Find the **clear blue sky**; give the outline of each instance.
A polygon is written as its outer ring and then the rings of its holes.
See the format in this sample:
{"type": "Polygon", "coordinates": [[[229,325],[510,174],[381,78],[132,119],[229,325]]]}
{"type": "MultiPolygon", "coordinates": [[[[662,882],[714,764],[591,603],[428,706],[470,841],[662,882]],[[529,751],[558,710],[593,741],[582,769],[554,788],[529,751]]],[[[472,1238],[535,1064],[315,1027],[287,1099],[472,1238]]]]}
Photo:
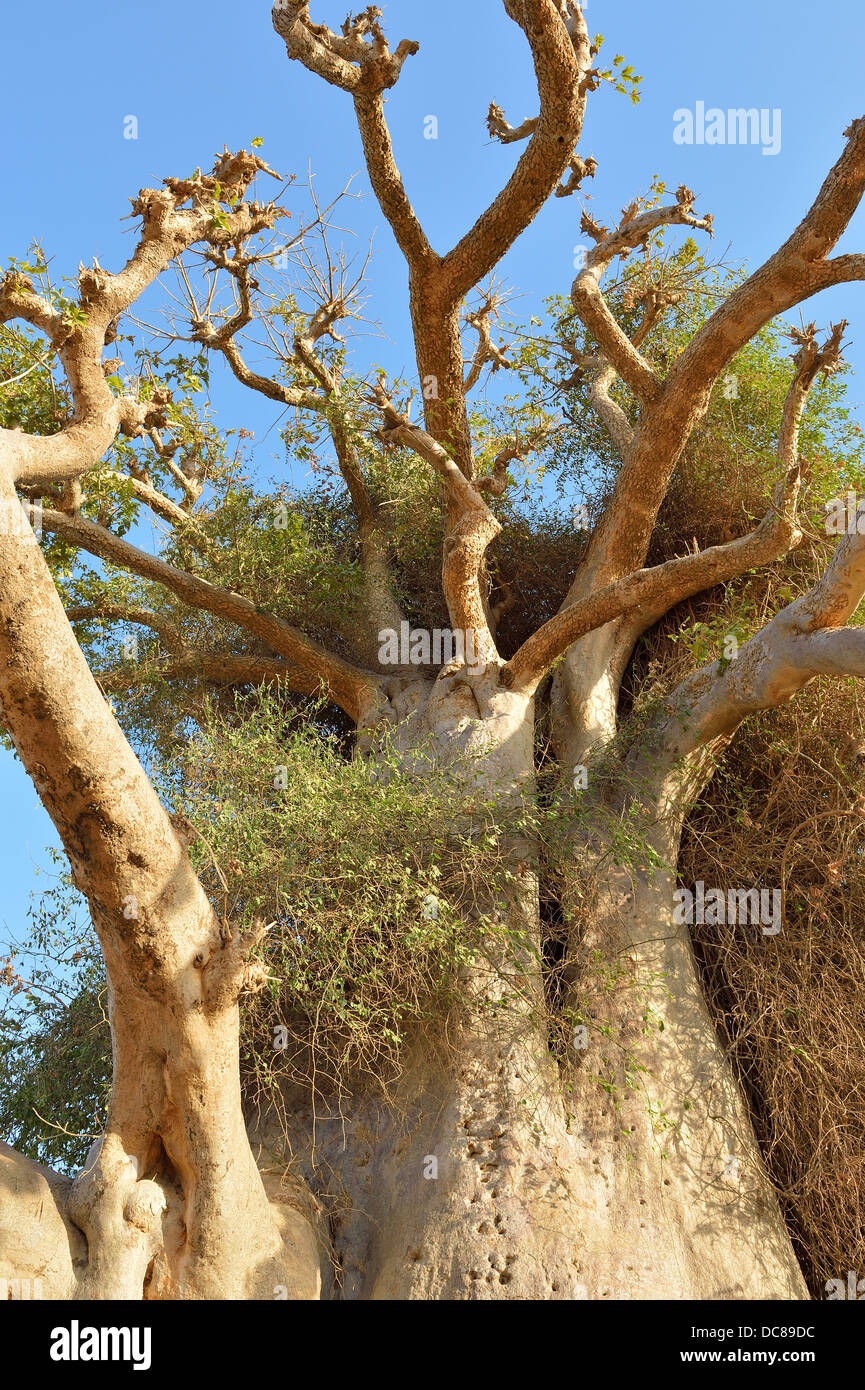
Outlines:
{"type": "MultiPolygon", "coordinates": [[[[228,5],[222,0],[149,0],[145,6],[45,0],[36,8],[7,5],[3,20],[4,81],[0,93],[0,264],[39,237],[58,277],[95,255],[108,269],[118,266],[129,249],[128,200],[139,188],[210,163],[215,150],[264,137],[263,154],[274,167],[304,179],[310,165],[323,199],[337,192],[362,163],[349,98],[289,62],[262,0],[228,5]],[[138,117],[138,140],[123,139],[124,117],[138,117]]],[[[842,131],[851,118],[865,113],[865,8],[860,0],[729,0],[717,6],[687,0],[588,0],[589,30],[605,34],[604,56],[622,53],[645,78],[640,107],[606,88],[592,97],[580,151],[600,161],[588,207],[606,223],[658,173],[672,189],[683,181],[702,195],[697,208],[715,213],[716,248],[758,265],[797,223],[842,147],[842,131]],[[673,112],[702,102],[707,107],[781,109],[781,151],[769,157],[758,146],[675,144],[673,112]]],[[[537,109],[530,64],[522,37],[497,0],[394,0],[384,8],[388,33],[421,41],[387,106],[406,186],[434,244],[443,251],[459,237],[508,176],[516,152],[488,143],[484,119],[489,99],[497,100],[514,124],[537,109]],[[439,139],[424,140],[424,118],[438,117],[439,139]]],[[[55,836],[29,781],[9,754],[0,753],[0,799],[6,824],[0,843],[0,925],[18,931],[43,848],[55,836]]],[[[552,201],[508,258],[503,273],[525,297],[514,307],[527,315],[570,284],[581,209],[576,198],[552,201]]],[[[372,342],[371,355],[394,370],[411,367],[403,265],[371,197],[349,207],[359,246],[375,231],[376,257],[369,274],[370,310],[385,336],[372,342]]],[[[272,407],[217,374],[212,393],[223,423],[255,429],[261,471],[273,473],[278,452],[272,407]]],[[[821,297],[809,317],[851,319],[854,399],[860,399],[865,350],[865,290],[855,285],[821,297]]],[[[342,0],[313,0],[313,15],[337,27],[348,9],[342,0]]],[[[843,248],[865,250],[865,213],[858,212],[843,248]]]]}

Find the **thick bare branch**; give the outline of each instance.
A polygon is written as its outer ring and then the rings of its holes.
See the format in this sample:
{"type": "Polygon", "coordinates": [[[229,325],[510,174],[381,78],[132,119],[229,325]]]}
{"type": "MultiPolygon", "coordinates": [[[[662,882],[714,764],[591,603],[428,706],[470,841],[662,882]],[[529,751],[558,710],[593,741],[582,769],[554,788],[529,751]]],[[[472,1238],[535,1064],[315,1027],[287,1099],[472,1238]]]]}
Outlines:
{"type": "Polygon", "coordinates": [[[162,190],[144,189],[132,202],[133,214],[142,217],[141,238],[125,267],[115,275],[96,265],[79,268],[79,300],[73,311],[58,312],[35,291],[31,280],[13,271],[0,280],[0,323],[22,318],[43,330],[58,353],[70,386],[74,408],[71,422],[55,435],[44,437],[29,436],[20,431],[0,430],[0,445],[5,465],[18,482],[29,484],[77,478],[98,462],[120,431],[131,437],[165,424],[164,400],[143,401],[114,395],[105,378],[101,362],[102,348],[112,336],[114,322],[183,250],[201,240],[220,247],[235,245],[271,225],[282,212],[272,204],[243,203],[226,212],[220,204],[243,196],[257,172],[272,173],[260,159],[243,151],[231,155],[227,150],[217,158],[212,174],[187,180],[167,179],[162,190]]]}
{"type": "Polygon", "coordinates": [[[278,0],[273,9],[274,28],[284,39],[289,56],[337,87],[352,94],[372,188],[402,250],[410,264],[434,255],[406,194],[395,159],[381,94],[396,83],[405,59],[419,50],[416,42],[403,40],[392,54],[380,24],[381,10],[373,5],[356,18],[349,16],[340,35],[310,19],[308,0],[278,0]]]}
{"type": "Polygon", "coordinates": [[[443,555],[442,582],[452,625],[456,630],[476,633],[478,660],[486,662],[495,660],[497,655],[490,628],[480,580],[485,552],[490,542],[501,529],[500,523],[488,507],[479,489],[467,478],[454,460],[432,435],[395,409],[381,380],[376,391],[376,401],[384,420],[382,439],[388,444],[400,444],[410,448],[432,466],[442,480],[449,505],[450,522],[443,555]]]}
{"type": "Polygon", "coordinates": [[[602,355],[629,386],[642,403],[654,400],[661,388],[661,381],[654,369],[639,351],[639,343],[647,335],[648,327],[638,335],[629,336],[623,331],[610,310],[600,288],[601,277],[613,259],[626,256],[635,249],[646,245],[653,232],[663,226],[682,225],[712,233],[712,215],[698,217],[693,212],[694,194],[683,185],[677,191],[677,204],[637,213],[635,204],[624,210],[620,225],[611,233],[584,214],[580,229],[593,237],[596,244],[587,254],[585,263],[573,284],[571,295],[576,314],[596,338],[602,355]]]}
{"type": "Polygon", "coordinates": [[[624,458],[631,444],[633,437],[633,429],[624,411],[612,398],[609,393],[618,375],[616,368],[611,363],[607,363],[595,372],[592,378],[588,394],[589,403],[609,433],[620,459],[624,458]]]}
{"type": "MultiPolygon", "coordinates": [[[[865,670],[865,634],[862,629],[843,626],[854,614],[865,593],[865,535],[853,530],[840,540],[825,574],[812,589],[779,612],[763,630],[747,642],[732,662],[716,662],[690,676],[666,700],[668,715],[659,721],[652,744],[671,767],[704,750],[725,743],[748,714],[783,704],[818,674],[861,676],[865,670]]],[[[865,526],[865,506],[860,501],[856,524],[865,526]]]]}
{"type": "Polygon", "coordinates": [[[390,225],[398,244],[410,267],[437,263],[439,259],[431,247],[404,187],[394,153],[381,93],[362,90],[355,95],[355,112],[371,186],[380,206],[390,225]]]}
{"type": "Polygon", "coordinates": [[[661,389],[650,396],[625,462],[618,475],[610,503],[593,534],[584,569],[575,592],[590,584],[602,585],[643,563],[657,514],[677,462],[691,432],[707,408],[712,387],[739,350],[771,319],[832,284],[865,278],[865,257],[856,255],[825,259],[846,227],[865,190],[865,118],[859,118],[846,130],[846,145],[802,222],[777,252],[727,298],[676,359],[661,389]]]}
{"type": "MultiPolygon", "coordinates": [[[[495,102],[491,102],[488,110],[487,125],[490,136],[503,144],[518,142],[531,136],[537,128],[539,118],[527,118],[517,127],[512,127],[506,119],[503,111],[495,102]]],[[[597,167],[597,161],[591,156],[584,160],[575,152],[570,159],[566,178],[562,178],[555,190],[555,196],[562,197],[569,196],[578,190],[583,180],[588,177],[594,177],[597,167]]]]}
{"type": "Polygon", "coordinates": [[[174,660],[156,664],[125,665],[97,675],[98,684],[105,693],[118,693],[150,684],[155,677],[164,681],[199,680],[215,686],[234,685],[253,686],[280,685],[297,693],[317,695],[321,687],[318,678],[281,659],[230,653],[208,653],[194,650],[185,652],[174,660]]]}
{"type": "Polygon", "coordinates": [[[184,602],[233,623],[261,638],[277,653],[315,679],[323,691],[356,720],[375,693],[377,677],[335,657],[289,624],[238,594],[221,588],[177,568],[141,550],[102,527],[79,516],[73,517],[52,509],[44,509],[41,514],[43,529],[60,535],[91,554],[166,587],[184,602]]]}
{"type": "Polygon", "coordinates": [[[801,539],[796,517],[803,470],[798,455],[799,430],[809,391],[818,374],[830,375],[839,369],[841,340],[847,322],[842,321],[832,327],[825,343],[820,347],[817,342],[815,324],[809,324],[803,330],[793,329],[789,335],[799,348],[794,358],[796,369],[785,399],[777,451],[783,471],[774,490],[771,507],[758,528],[744,539],[749,545],[733,542],[728,548],[729,564],[720,571],[713,561],[704,566],[702,553],[693,556],[691,566],[658,602],[633,611],[616,637],[622,659],[627,660],[638,637],[676,605],[718,582],[726,582],[749,569],[772,562],[798,544],[801,539]]]}
{"type": "Polygon", "coordinates": [[[743,537],[639,571],[565,607],[527,640],[507,665],[502,679],[513,688],[534,689],[544,674],[575,640],[624,614],[630,614],[633,639],[678,603],[695,594],[778,558],[802,538],[794,519],[801,478],[798,464],[777,484],[772,507],[755,530],[743,537]]]}
{"type": "Polygon", "coordinates": [[[506,681],[518,688],[532,688],[573,641],[625,613],[629,619],[619,638],[620,651],[629,653],[638,637],[677,604],[702,591],[779,558],[802,539],[795,519],[802,477],[797,453],[800,423],[811,386],[819,373],[830,374],[839,369],[841,344],[846,321],[833,326],[822,348],[818,345],[814,323],[790,334],[798,349],[795,358],[796,369],[785,399],[777,452],[783,471],[773,493],[772,505],[758,526],[745,537],[641,571],[573,600],[526,641],[506,667],[506,681]]]}
{"type": "Polygon", "coordinates": [[[380,24],[382,12],[378,6],[369,6],[356,16],[349,15],[343,24],[341,34],[337,34],[325,25],[313,23],[309,13],[309,0],[276,0],[272,13],[274,28],[283,37],[289,55],[333,85],[350,92],[387,90],[396,83],[405,59],[418,51],[419,44],[404,39],[392,53],[380,24]]]}
{"type": "Polygon", "coordinates": [[[179,530],[195,549],[202,553],[212,552],[212,547],[201,532],[193,515],[143,479],[114,470],[107,470],[99,475],[101,479],[115,481],[131,491],[132,495],[145,504],[157,516],[179,530]]]}
{"type": "Polygon", "coordinates": [[[586,80],[591,69],[591,48],[585,21],[578,4],[559,5],[552,0],[505,0],[505,9],[524,32],[531,48],[541,108],[532,129],[530,140],[506,186],[466,234],[443,259],[442,268],[447,302],[455,303],[492,270],[554,192],[570,166],[583,121],[587,89],[586,80]]]}

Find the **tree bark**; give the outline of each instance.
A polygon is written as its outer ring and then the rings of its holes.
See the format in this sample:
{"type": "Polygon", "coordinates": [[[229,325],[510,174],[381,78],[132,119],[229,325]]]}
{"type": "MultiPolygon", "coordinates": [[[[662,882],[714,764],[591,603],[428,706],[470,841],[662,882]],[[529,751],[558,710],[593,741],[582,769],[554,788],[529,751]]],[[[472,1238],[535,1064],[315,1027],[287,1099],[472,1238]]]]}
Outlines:
{"type": "MultiPolygon", "coordinates": [[[[579,963],[570,996],[585,1024],[569,1097],[581,1158],[577,1168],[578,1202],[583,1218],[582,1273],[590,1299],[796,1299],[809,1297],[773,1188],[764,1169],[746,1104],[707,1009],[686,924],[675,924],[673,907],[674,871],[619,868],[598,857],[598,892],[573,953],[579,963]]],[[[667,865],[675,861],[679,827],[660,826],[649,839],[667,865]]]]}
{"type": "MultiPolygon", "coordinates": [[[[314,1153],[310,1150],[311,1116],[294,1104],[298,1127],[289,1146],[320,1201],[337,1209],[331,1228],[338,1275],[332,1296],[350,1300],[801,1298],[808,1296],[774,1192],[763,1168],[749,1115],[704,1003],[686,927],[673,926],[673,872],[649,876],[611,869],[603,850],[611,811],[599,806],[594,837],[577,848],[581,874],[592,860],[600,884],[587,922],[575,930],[569,954],[584,967],[570,974],[570,1003],[588,1022],[589,1047],[559,1059],[550,1048],[550,1020],[544,993],[535,844],[516,835],[505,846],[520,889],[491,895],[481,916],[486,933],[483,959],[461,980],[466,999],[449,1066],[418,1048],[411,1054],[390,1104],[368,1095],[316,1108],[314,1153]]],[[[532,700],[495,688],[495,675],[471,684],[458,674],[405,694],[394,736],[406,762],[435,753],[452,772],[455,806],[467,789],[494,799],[503,812],[535,798],[532,700]]],[[[682,817],[653,825],[654,852],[673,863],[682,817]]],[[[262,1136],[274,1151],[280,1148],[275,1122],[262,1136]]]]}
{"type": "MultiPolygon", "coordinates": [[[[285,1242],[251,1153],[242,1117],[238,1059],[238,993],[247,981],[246,946],[219,923],[161,804],[86,665],[35,537],[26,526],[20,534],[0,534],[0,708],[5,726],[61,837],[76,885],[86,894],[107,966],[113,1051],[113,1088],[106,1129],[57,1207],[60,1221],[71,1221],[86,1240],[87,1260],[73,1272],[75,1298],[205,1297],[272,1297],[276,1285],[296,1286],[300,1245],[285,1242]]],[[[25,1175],[23,1186],[4,1190],[0,1229],[16,1229],[20,1207],[35,1179],[31,1170],[13,1165],[13,1173],[25,1175]]],[[[52,1216],[60,1283],[68,1279],[68,1262],[57,1217],[52,1216]]],[[[306,1296],[317,1295],[317,1271],[306,1270],[306,1296]]],[[[3,502],[14,507],[14,491],[6,482],[3,502]]]]}

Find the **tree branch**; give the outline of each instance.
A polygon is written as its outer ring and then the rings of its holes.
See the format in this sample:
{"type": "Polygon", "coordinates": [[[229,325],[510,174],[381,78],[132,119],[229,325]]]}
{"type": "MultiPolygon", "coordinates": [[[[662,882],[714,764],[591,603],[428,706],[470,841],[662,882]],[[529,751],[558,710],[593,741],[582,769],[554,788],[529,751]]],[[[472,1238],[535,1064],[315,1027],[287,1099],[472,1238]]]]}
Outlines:
{"type": "Polygon", "coordinates": [[[318,678],[282,659],[229,653],[211,653],[187,650],[173,661],[145,667],[124,666],[98,674],[96,678],[101,689],[107,693],[121,692],[149,684],[155,678],[167,681],[196,679],[215,685],[282,685],[297,693],[314,695],[320,692],[321,686],[318,678]]]}
{"type": "Polygon", "coordinates": [[[865,278],[865,257],[857,255],[825,259],[845,229],[865,190],[865,118],[858,118],[845,132],[847,143],[804,219],[783,245],[722,303],[675,361],[661,389],[650,395],[624,464],[618,474],[610,503],[594,532],[583,569],[573,592],[581,592],[588,584],[602,585],[631,571],[644,560],[655,521],[676,464],[693,429],[706,410],[714,383],[736,354],[767,322],[820,290],[843,281],[865,278]]]}
{"type": "Polygon", "coordinates": [[[378,688],[378,677],[332,655],[292,626],[238,594],[218,587],[144,552],[102,527],[81,517],[71,517],[59,511],[44,509],[41,514],[43,529],[59,535],[99,558],[163,585],[186,603],[235,624],[261,638],[277,653],[319,682],[322,690],[354,719],[358,719],[378,688]]]}
{"type": "Polygon", "coordinates": [[[27,484],[75,479],[97,463],[120,431],[131,437],[165,424],[164,400],[140,402],[128,396],[116,397],[106,382],[100,355],[115,321],[182,251],[200,240],[221,247],[235,245],[271,225],[282,212],[272,204],[243,203],[226,213],[220,204],[243,197],[257,172],[273,173],[263,161],[244,151],[232,155],[226,150],[216,161],[212,174],[187,180],[167,179],[162,190],[144,189],[132,202],[133,214],[142,217],[142,233],[131,258],[120,272],[114,275],[98,266],[79,268],[79,300],[72,310],[57,311],[34,291],[31,279],[11,270],[0,281],[0,323],[22,318],[43,330],[57,351],[69,382],[74,410],[72,421],[56,435],[41,437],[0,429],[0,452],[15,481],[27,484]]]}
{"type": "MultiPolygon", "coordinates": [[[[818,674],[861,675],[865,670],[865,631],[843,626],[854,614],[865,592],[865,534],[848,532],[839,542],[826,572],[813,588],[775,615],[769,624],[745,644],[734,661],[713,663],[690,676],[667,698],[665,715],[655,725],[653,744],[670,766],[728,739],[748,714],[788,702],[792,696],[818,674]]],[[[865,503],[859,502],[856,524],[865,527],[865,503]]]]}
{"type": "Polygon", "coordinates": [[[802,475],[797,456],[799,429],[809,390],[818,374],[830,375],[841,366],[841,343],[846,321],[833,325],[823,347],[817,345],[815,324],[792,330],[790,336],[798,348],[795,358],[796,369],[783,408],[777,455],[784,470],[774,490],[772,505],[758,526],[744,537],[634,573],[587,596],[575,598],[525,642],[505,668],[503,679],[515,688],[534,689],[545,673],[576,639],[623,614],[628,613],[627,643],[624,636],[620,647],[629,651],[639,635],[677,604],[699,592],[779,558],[802,539],[795,519],[802,475]]]}
{"type": "Polygon", "coordinates": [[[712,215],[698,217],[693,212],[694,194],[682,184],[677,191],[677,204],[636,213],[636,203],[624,210],[622,221],[612,233],[597,224],[584,213],[580,229],[592,236],[596,241],[572,287],[571,296],[576,314],[597,340],[601,353],[642,403],[653,401],[661,388],[661,379],[639,351],[638,343],[647,335],[648,327],[631,339],[623,331],[610,310],[600,289],[600,279],[614,258],[627,256],[634,249],[645,246],[653,232],[665,225],[682,225],[712,233],[712,215]]]}
{"type": "Polygon", "coordinates": [[[185,652],[185,644],[176,625],[169,619],[149,609],[138,606],[129,606],[107,602],[100,602],[92,605],[77,605],[66,609],[66,615],[70,622],[105,619],[128,622],[148,627],[159,635],[167,651],[177,654],[185,652]]]}
{"type": "Polygon", "coordinates": [[[485,552],[490,542],[501,529],[500,523],[488,507],[479,489],[469,480],[443,447],[426,431],[413,423],[396,409],[387,394],[383,381],[379,381],[374,397],[385,421],[381,436],[386,445],[401,444],[411,449],[432,466],[442,480],[449,505],[449,527],[445,542],[442,571],[442,582],[451,622],[455,630],[476,633],[478,661],[489,662],[496,659],[497,654],[489,623],[480,581],[485,552]]]}
{"type": "Polygon", "coordinates": [[[504,189],[442,261],[441,274],[446,286],[443,299],[453,305],[492,270],[554,192],[570,165],[582,128],[592,53],[585,21],[578,3],[557,4],[555,0],[505,0],[505,9],[524,32],[531,48],[540,102],[540,113],[532,127],[529,143],[504,189]]]}

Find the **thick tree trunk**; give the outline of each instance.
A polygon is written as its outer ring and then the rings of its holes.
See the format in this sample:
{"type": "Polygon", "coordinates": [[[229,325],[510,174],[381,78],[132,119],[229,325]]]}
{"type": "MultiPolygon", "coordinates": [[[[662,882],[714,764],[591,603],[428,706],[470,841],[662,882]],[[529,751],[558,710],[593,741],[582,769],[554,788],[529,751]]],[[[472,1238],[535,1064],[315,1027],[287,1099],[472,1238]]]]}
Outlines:
{"type": "MultiPolygon", "coordinates": [[[[401,1121],[381,1111],[368,1127],[374,1135],[356,1204],[370,1214],[368,1249],[344,1295],[378,1299],[573,1298],[578,1274],[579,1237],[567,1184],[571,1147],[557,1069],[547,1047],[535,847],[525,835],[511,832],[502,845],[518,886],[481,902],[484,937],[478,964],[463,973],[466,1007],[455,1040],[455,1061],[445,1072],[415,1057],[403,1077],[396,1105],[401,1121]]],[[[483,680],[467,682],[460,675],[440,677],[410,741],[436,750],[451,771],[458,800],[466,794],[493,799],[504,819],[534,797],[533,701],[500,690],[495,666],[483,680]]]]}
{"type": "MultiPolygon", "coordinates": [[[[776,1299],[809,1297],[775,1195],[763,1166],[745,1102],[709,1015],[696,968],[687,925],[674,924],[672,873],[616,868],[606,861],[591,916],[577,947],[581,967],[571,995],[587,1030],[578,1036],[570,1102],[580,1153],[576,1183],[583,1228],[582,1267],[589,1298],[622,1299],[776,1299]]],[[[655,847],[667,857],[675,848],[663,834],[655,847]]]]}
{"type": "MultiPolygon", "coordinates": [[[[504,846],[518,886],[479,904],[485,937],[476,965],[463,971],[464,1011],[450,1040],[451,1065],[446,1067],[417,1051],[407,1062],[391,1104],[359,1095],[352,1106],[317,1107],[315,1154],[309,1150],[310,1119],[293,1105],[298,1129],[290,1148],[325,1206],[340,1192],[332,1228],[338,1276],[334,1294],[347,1299],[567,1299],[578,1293],[580,1232],[567,1178],[575,1157],[555,1062],[547,1046],[534,847],[525,836],[512,834],[504,846]]],[[[534,796],[532,701],[499,689],[496,669],[470,682],[458,673],[441,676],[435,686],[404,692],[393,736],[409,769],[433,755],[451,772],[456,806],[469,794],[481,801],[494,797],[504,819],[534,796]]],[[[275,1124],[265,1136],[272,1149],[279,1146],[275,1124]]]]}
{"type": "MultiPolygon", "coordinates": [[[[111,1105],[106,1130],[71,1186],[58,1188],[58,1214],[49,1218],[57,1239],[58,1297],[67,1286],[70,1257],[74,1264],[73,1296],[82,1298],[201,1297],[273,1297],[275,1286],[302,1287],[302,1296],[317,1296],[317,1271],[303,1242],[286,1243],[284,1213],[268,1201],[244,1129],[239,1086],[237,997],[246,977],[246,947],[218,923],[174,829],[87,667],[36,541],[31,532],[0,536],[0,706],[4,723],[62,839],[76,884],[87,895],[109,977],[114,1070],[111,1105]],[[63,1249],[63,1221],[71,1222],[86,1240],[86,1261],[63,1249]]],[[[16,1231],[34,1179],[31,1169],[12,1164],[13,1182],[1,1192],[0,1235],[16,1231]]],[[[2,491],[8,508],[15,504],[9,484],[2,491]]]]}
{"type": "MultiPolygon", "coordinates": [[[[588,963],[573,1000],[595,1023],[581,1066],[562,1074],[548,1046],[534,844],[516,833],[504,847],[519,885],[482,903],[485,950],[464,978],[465,1007],[447,1070],[414,1056],[406,1068],[394,1108],[358,1096],[353,1115],[329,1117],[308,1171],[327,1204],[336,1174],[344,1199],[331,1224],[340,1296],[361,1299],[796,1297],[806,1293],[780,1213],[759,1160],[746,1110],[705,1009],[685,929],[672,927],[672,879],[606,871],[593,918],[576,948],[588,963]]],[[[243,1129],[238,1078],[236,996],[246,956],[218,924],[164,813],[90,676],[35,547],[6,539],[0,556],[4,719],[61,833],[100,934],[111,984],[115,1074],[109,1124],[83,1171],[69,1187],[12,1161],[0,1215],[0,1233],[19,1230],[36,1188],[57,1207],[49,1222],[52,1252],[33,1246],[59,1297],[318,1297],[319,1258],[314,1229],[293,1200],[269,1202],[243,1129]]],[[[434,683],[403,691],[393,734],[409,768],[432,755],[450,770],[456,797],[494,798],[506,818],[535,797],[532,701],[501,687],[494,663],[481,678],[446,669],[434,683]]],[[[656,829],[656,851],[670,863],[675,836],[656,829]]]]}
{"type": "MultiPolygon", "coordinates": [[[[572,941],[571,1005],[586,1021],[586,1048],[575,1033],[574,1063],[560,1064],[551,1051],[542,987],[537,883],[528,866],[534,846],[512,842],[513,862],[526,864],[523,892],[491,900],[489,917],[509,924],[509,947],[493,932],[485,961],[464,980],[468,1004],[449,1069],[418,1054],[408,1061],[392,1106],[358,1095],[353,1105],[317,1109],[315,1155],[305,1148],[311,1122],[297,1109],[292,1151],[325,1206],[339,1193],[332,1231],[338,1275],[332,1295],[348,1299],[700,1299],[803,1298],[808,1296],[777,1201],[763,1167],[745,1104],[711,1021],[698,980],[687,928],[673,925],[674,874],[617,870],[599,849],[611,823],[609,806],[599,810],[593,846],[578,855],[583,877],[590,854],[597,878],[593,907],[572,941]]],[[[406,753],[433,734],[458,778],[477,774],[472,755],[482,753],[486,792],[532,797],[531,709],[515,697],[499,695],[498,712],[469,704],[465,687],[417,711],[403,732],[406,753]]],[[[675,856],[680,820],[651,828],[651,849],[669,864],[675,856]]]]}

